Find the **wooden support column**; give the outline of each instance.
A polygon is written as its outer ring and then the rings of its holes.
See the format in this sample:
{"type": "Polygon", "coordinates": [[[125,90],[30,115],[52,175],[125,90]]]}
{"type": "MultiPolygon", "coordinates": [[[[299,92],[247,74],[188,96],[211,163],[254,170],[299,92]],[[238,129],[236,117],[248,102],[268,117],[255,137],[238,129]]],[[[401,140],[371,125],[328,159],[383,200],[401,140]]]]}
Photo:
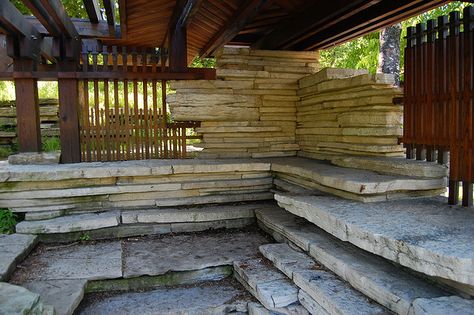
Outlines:
{"type": "Polygon", "coordinates": [[[187,72],[187,35],[186,26],[180,26],[170,30],[169,37],[169,50],[168,54],[169,58],[169,68],[171,72],[187,72]]]}
{"type": "Polygon", "coordinates": [[[42,148],[40,126],[40,120],[38,98],[37,80],[28,78],[19,78],[14,80],[15,86],[16,102],[17,124],[17,129],[19,148],[19,152],[40,152],[42,148]]]}
{"type": "Polygon", "coordinates": [[[60,130],[61,154],[61,163],[76,163],[81,162],[81,156],[79,122],[79,97],[78,82],[76,79],[68,78],[58,78],[59,98],[59,108],[60,130]]]}

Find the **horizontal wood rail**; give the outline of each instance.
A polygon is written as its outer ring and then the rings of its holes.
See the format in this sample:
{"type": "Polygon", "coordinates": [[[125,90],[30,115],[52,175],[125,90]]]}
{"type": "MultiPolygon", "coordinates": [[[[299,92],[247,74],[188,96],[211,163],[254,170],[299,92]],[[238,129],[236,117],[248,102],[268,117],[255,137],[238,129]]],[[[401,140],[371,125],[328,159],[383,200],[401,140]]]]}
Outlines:
{"type": "Polygon", "coordinates": [[[402,140],[406,148],[406,155],[409,159],[414,158],[418,160],[437,161],[441,163],[448,163],[448,154],[450,167],[449,184],[449,203],[453,205],[459,203],[459,183],[463,182],[463,206],[473,206],[474,156],[474,102],[474,7],[465,7],[462,20],[458,12],[451,12],[449,16],[444,16],[407,29],[407,45],[405,53],[404,116],[404,132],[402,140]]]}

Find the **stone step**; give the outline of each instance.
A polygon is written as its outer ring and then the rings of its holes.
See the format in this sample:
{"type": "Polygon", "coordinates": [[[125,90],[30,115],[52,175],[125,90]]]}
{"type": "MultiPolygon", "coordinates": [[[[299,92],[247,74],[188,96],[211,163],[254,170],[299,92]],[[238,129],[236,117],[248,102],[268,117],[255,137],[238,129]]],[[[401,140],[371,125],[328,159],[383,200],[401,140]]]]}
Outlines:
{"type": "Polygon", "coordinates": [[[429,162],[423,161],[411,160],[403,158],[396,158],[384,157],[386,158],[374,157],[353,156],[349,157],[335,157],[331,159],[331,163],[335,165],[348,168],[368,170],[384,174],[398,175],[414,177],[437,178],[448,177],[448,167],[445,165],[441,165],[435,162],[427,163],[429,162]]]}
{"type": "MultiPolygon", "coordinates": [[[[268,205],[264,203],[250,203],[248,204],[208,205],[199,207],[169,208],[140,210],[112,211],[93,213],[74,214],[45,220],[25,221],[20,222],[16,227],[17,233],[38,234],[59,234],[90,231],[105,229],[104,237],[137,235],[148,234],[148,229],[144,225],[152,225],[159,233],[186,232],[200,231],[211,228],[232,227],[243,227],[255,222],[255,210],[268,205]],[[121,235],[110,235],[114,230],[121,235]],[[124,234],[126,229],[128,233],[124,234]]],[[[93,238],[100,238],[100,232],[95,232],[93,238]]]]}
{"type": "Polygon", "coordinates": [[[141,292],[129,292],[103,295],[99,294],[86,295],[86,296],[76,313],[82,315],[93,314],[137,315],[150,314],[167,314],[171,315],[180,314],[242,314],[247,313],[247,304],[252,301],[251,297],[238,284],[226,280],[219,282],[215,282],[201,283],[195,286],[184,286],[165,288],[160,288],[149,291],[141,292]]]}
{"type": "Polygon", "coordinates": [[[256,212],[259,224],[264,229],[281,242],[289,242],[302,249],[323,266],[333,272],[343,280],[347,282],[354,288],[368,297],[398,314],[408,314],[412,309],[412,305],[416,300],[421,298],[429,300],[451,295],[451,294],[407,272],[378,256],[369,253],[347,242],[343,242],[322,230],[313,224],[284,210],[276,208],[272,209],[259,210],[256,212]]]}
{"type": "Polygon", "coordinates": [[[448,205],[446,198],[440,197],[394,201],[383,203],[364,204],[335,197],[321,196],[288,196],[276,194],[275,198],[280,206],[293,214],[304,218],[343,241],[349,242],[369,252],[383,257],[396,263],[427,275],[445,279],[451,282],[458,283],[458,287],[464,286],[467,291],[474,292],[474,253],[471,248],[474,241],[474,234],[471,229],[474,224],[474,211],[460,207],[452,207],[448,205]]]}
{"type": "Polygon", "coordinates": [[[271,165],[271,170],[275,173],[275,177],[309,189],[315,189],[344,198],[366,202],[386,201],[388,199],[401,199],[416,196],[431,196],[438,195],[444,192],[446,188],[446,181],[445,177],[439,178],[411,177],[380,174],[373,171],[358,169],[354,169],[332,165],[326,162],[302,158],[287,158],[283,159],[276,158],[267,160],[271,165]]]}
{"type": "MultiPolygon", "coordinates": [[[[272,261],[275,266],[295,283],[307,296],[303,295],[303,300],[313,299],[316,304],[316,309],[322,308],[329,314],[389,314],[390,312],[351,287],[347,282],[342,281],[331,272],[326,270],[307,255],[301,252],[298,252],[286,244],[269,244],[260,246],[260,252],[268,259],[272,261]]],[[[314,309],[314,302],[311,308],[314,309]]]]}
{"type": "Polygon", "coordinates": [[[54,309],[52,306],[44,304],[39,295],[19,286],[13,285],[8,283],[0,282],[0,314],[11,315],[29,314],[42,315],[55,315],[54,309]]]}
{"type": "Polygon", "coordinates": [[[0,235],[0,281],[6,281],[10,275],[14,270],[17,264],[19,263],[27,256],[37,243],[38,239],[36,236],[32,235],[15,234],[9,235],[0,235]]]}

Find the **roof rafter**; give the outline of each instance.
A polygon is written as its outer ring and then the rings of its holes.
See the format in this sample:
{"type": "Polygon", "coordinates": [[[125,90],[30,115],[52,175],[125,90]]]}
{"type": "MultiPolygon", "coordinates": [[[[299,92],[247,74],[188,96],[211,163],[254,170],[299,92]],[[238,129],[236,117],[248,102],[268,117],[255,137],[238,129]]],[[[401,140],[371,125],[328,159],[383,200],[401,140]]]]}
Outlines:
{"type": "Polygon", "coordinates": [[[23,16],[9,0],[0,0],[0,27],[9,37],[9,41],[13,40],[12,45],[13,51],[12,53],[17,55],[20,57],[27,57],[35,60],[39,60],[41,56],[51,61],[55,61],[52,52],[52,44],[50,40],[44,39],[34,26],[23,16]]]}
{"type": "Polygon", "coordinates": [[[79,35],[74,25],[68,15],[62,3],[58,0],[22,0],[24,4],[28,7],[49,32],[53,36],[59,37],[64,36],[77,40],[79,39],[79,35]]]}
{"type": "Polygon", "coordinates": [[[200,56],[208,56],[215,52],[215,50],[231,40],[233,38],[250,22],[254,19],[261,10],[274,1],[270,0],[246,0],[237,10],[229,20],[227,26],[223,28],[214,35],[200,51],[200,56]]]}
{"type": "Polygon", "coordinates": [[[111,36],[116,37],[115,27],[116,23],[116,18],[115,14],[114,1],[112,0],[103,0],[108,26],[109,24],[109,32],[111,36]]]}
{"type": "Polygon", "coordinates": [[[103,20],[102,17],[100,10],[99,5],[97,0],[83,0],[86,11],[89,18],[90,22],[94,23],[98,23],[99,21],[103,20]]]}
{"type": "Polygon", "coordinates": [[[162,47],[166,46],[166,42],[170,31],[173,31],[181,27],[187,27],[191,22],[204,0],[177,0],[173,13],[169,21],[166,35],[165,35],[163,40],[162,47]]]}

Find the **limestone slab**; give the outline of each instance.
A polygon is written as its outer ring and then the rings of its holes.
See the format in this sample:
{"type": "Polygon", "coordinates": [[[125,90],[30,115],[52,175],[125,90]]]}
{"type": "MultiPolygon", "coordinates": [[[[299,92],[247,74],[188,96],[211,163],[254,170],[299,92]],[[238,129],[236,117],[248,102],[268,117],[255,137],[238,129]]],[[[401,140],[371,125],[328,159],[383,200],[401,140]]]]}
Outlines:
{"type": "Polygon", "coordinates": [[[446,183],[444,179],[429,178],[425,179],[377,174],[374,172],[362,170],[357,170],[333,166],[324,162],[300,158],[288,158],[286,159],[269,159],[272,164],[272,171],[300,176],[311,180],[322,185],[340,190],[362,195],[379,194],[385,194],[390,192],[394,192],[416,190],[427,190],[444,188],[446,183]]]}
{"type": "Polygon", "coordinates": [[[470,315],[474,314],[474,300],[463,299],[463,298],[456,296],[451,296],[447,297],[443,297],[432,299],[425,299],[421,298],[414,301],[411,309],[410,310],[409,315],[443,315],[447,314],[454,315],[470,315]]]}
{"type": "Polygon", "coordinates": [[[408,176],[438,178],[448,176],[448,167],[444,165],[441,165],[435,162],[430,163],[425,161],[419,161],[400,158],[388,158],[366,157],[336,157],[331,160],[331,163],[343,167],[371,170],[376,172],[388,174],[408,176]]]}
{"type": "Polygon", "coordinates": [[[434,298],[445,296],[446,292],[396,267],[382,258],[366,252],[349,243],[340,241],[311,223],[284,210],[267,209],[255,211],[262,225],[282,241],[289,241],[297,245],[306,251],[318,262],[352,285],[356,289],[380,304],[399,314],[407,314],[411,304],[416,298],[434,298]]]}
{"type": "Polygon", "coordinates": [[[104,242],[73,244],[67,246],[61,245],[52,246],[45,250],[39,253],[35,252],[24,261],[21,266],[21,270],[28,270],[28,272],[19,275],[22,280],[26,282],[48,280],[59,280],[82,279],[90,280],[113,279],[122,277],[122,250],[120,241],[102,241],[104,242]]]}
{"type": "Polygon", "coordinates": [[[120,213],[115,211],[109,212],[72,215],[45,220],[35,221],[23,221],[18,224],[16,228],[18,233],[42,234],[63,233],[92,230],[97,229],[115,226],[119,225],[120,219],[120,213]]]}
{"type": "Polygon", "coordinates": [[[327,315],[331,314],[329,313],[321,306],[308,294],[303,290],[299,290],[298,297],[299,301],[303,307],[304,307],[308,310],[310,314],[327,315]]]}
{"type": "Polygon", "coordinates": [[[42,152],[38,153],[34,152],[24,152],[8,156],[8,162],[13,165],[35,165],[54,164],[58,164],[60,159],[60,152],[42,152]]]}
{"type": "Polygon", "coordinates": [[[54,307],[56,315],[72,315],[74,311],[81,301],[83,297],[85,288],[88,280],[82,279],[77,280],[57,280],[35,281],[22,284],[22,286],[35,293],[39,294],[43,302],[54,307]]]}
{"type": "Polygon", "coordinates": [[[286,244],[267,244],[259,247],[260,252],[268,259],[273,263],[275,267],[285,274],[288,278],[293,279],[294,273],[297,271],[311,270],[317,267],[313,259],[309,258],[305,253],[296,251],[286,244]]]}
{"type": "Polygon", "coordinates": [[[7,235],[0,235],[0,281],[5,281],[13,271],[18,263],[20,263],[36,245],[38,240],[36,236],[32,235],[15,234],[7,235]]]}
{"type": "Polygon", "coordinates": [[[146,240],[135,241],[131,240],[124,243],[124,277],[128,278],[143,275],[158,275],[166,273],[170,271],[183,271],[203,269],[209,267],[225,265],[232,265],[233,261],[242,259],[255,257],[257,255],[259,246],[268,242],[265,237],[256,232],[241,232],[237,233],[226,234],[192,235],[178,235],[169,237],[146,240]]]}
{"type": "Polygon", "coordinates": [[[13,285],[8,283],[0,282],[0,314],[11,315],[21,315],[25,314],[44,315],[54,315],[54,309],[50,306],[44,305],[39,295],[19,286],[13,285]]]}
{"type": "Polygon", "coordinates": [[[87,298],[79,310],[77,314],[85,315],[90,314],[143,315],[159,314],[180,315],[188,314],[191,315],[208,314],[213,315],[247,311],[246,310],[249,299],[240,297],[244,292],[243,290],[230,284],[218,283],[208,283],[202,286],[182,287],[162,288],[150,291],[142,292],[130,292],[100,297],[93,299],[88,303],[87,298]]]}
{"type": "Polygon", "coordinates": [[[468,209],[448,206],[446,198],[439,197],[393,201],[386,203],[364,204],[333,197],[324,197],[318,196],[304,197],[300,196],[290,197],[276,194],[275,198],[281,206],[294,214],[305,218],[343,241],[348,241],[365,250],[427,275],[439,277],[474,286],[474,253],[471,249],[474,241],[474,232],[471,228],[474,224],[474,213],[468,209]],[[390,224],[387,224],[387,218],[390,218],[390,224]]]}

